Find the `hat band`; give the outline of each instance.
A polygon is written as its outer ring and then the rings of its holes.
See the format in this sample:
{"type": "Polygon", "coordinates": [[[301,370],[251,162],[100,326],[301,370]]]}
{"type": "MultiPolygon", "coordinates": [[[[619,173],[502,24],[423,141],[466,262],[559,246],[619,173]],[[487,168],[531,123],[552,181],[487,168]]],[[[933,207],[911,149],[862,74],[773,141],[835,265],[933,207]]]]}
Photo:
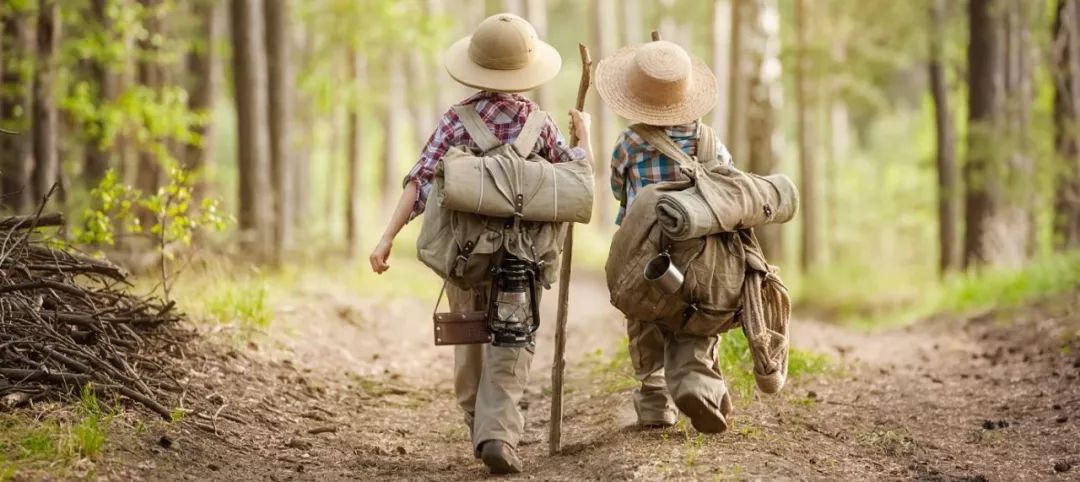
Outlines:
{"type": "Polygon", "coordinates": [[[479,66],[487,69],[498,70],[516,70],[521,69],[529,65],[532,57],[531,49],[525,52],[507,56],[497,57],[488,56],[483,54],[474,42],[470,41],[468,52],[470,60],[479,66]]]}

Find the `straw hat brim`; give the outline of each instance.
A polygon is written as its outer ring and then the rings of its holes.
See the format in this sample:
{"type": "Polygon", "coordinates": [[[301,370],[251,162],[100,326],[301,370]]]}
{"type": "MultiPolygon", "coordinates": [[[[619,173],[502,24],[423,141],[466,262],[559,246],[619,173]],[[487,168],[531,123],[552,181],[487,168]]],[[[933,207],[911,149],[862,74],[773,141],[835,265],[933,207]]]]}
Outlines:
{"type": "Polygon", "coordinates": [[[552,80],[560,71],[562,64],[561,56],[555,48],[542,41],[537,40],[531,62],[523,68],[510,70],[501,70],[484,68],[472,61],[468,52],[471,35],[452,44],[445,54],[444,65],[450,76],[460,83],[478,89],[501,92],[523,92],[535,89],[552,80]]]}
{"type": "Polygon", "coordinates": [[[634,65],[636,52],[642,46],[627,46],[597,64],[594,84],[603,101],[617,114],[631,121],[660,126],[669,126],[686,124],[700,119],[714,108],[717,101],[718,85],[717,78],[705,62],[691,55],[692,71],[692,83],[686,95],[676,103],[665,105],[658,105],[647,102],[635,94],[630,85],[630,72],[634,65]]]}

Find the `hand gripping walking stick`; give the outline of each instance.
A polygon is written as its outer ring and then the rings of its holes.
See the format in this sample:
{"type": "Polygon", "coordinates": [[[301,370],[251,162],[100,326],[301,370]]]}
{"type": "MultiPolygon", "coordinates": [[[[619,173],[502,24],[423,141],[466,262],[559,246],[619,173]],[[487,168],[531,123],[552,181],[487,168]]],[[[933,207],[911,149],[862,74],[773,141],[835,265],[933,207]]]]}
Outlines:
{"type": "MultiPolygon", "coordinates": [[[[552,400],[549,433],[549,454],[554,455],[561,453],[561,431],[563,407],[563,375],[565,367],[565,337],[568,309],[569,284],[571,272],[574,225],[570,223],[567,227],[559,280],[560,285],[557,314],[554,359],[552,369],[552,400]]],[[[575,109],[581,112],[584,108],[585,98],[590,85],[592,61],[587,46],[579,44],[582,68],[575,109]]],[[[575,128],[571,133],[571,145],[576,145],[578,141],[575,128]]]]}

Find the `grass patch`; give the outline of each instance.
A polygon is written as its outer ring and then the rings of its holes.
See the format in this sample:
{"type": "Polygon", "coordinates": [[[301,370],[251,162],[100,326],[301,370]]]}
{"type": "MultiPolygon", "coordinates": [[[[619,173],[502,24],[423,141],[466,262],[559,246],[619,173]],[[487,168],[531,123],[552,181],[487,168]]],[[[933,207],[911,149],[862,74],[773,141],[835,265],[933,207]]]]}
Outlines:
{"type": "Polygon", "coordinates": [[[267,328],[274,317],[271,308],[267,302],[267,289],[265,285],[255,280],[233,283],[219,283],[217,287],[208,294],[202,305],[203,312],[212,319],[224,323],[233,323],[247,331],[267,328]]]}
{"type": "MultiPolygon", "coordinates": [[[[741,330],[733,330],[721,335],[717,350],[717,357],[721,372],[729,389],[738,401],[745,403],[749,401],[757,384],[753,375],[753,364],[747,341],[741,330]]],[[[600,348],[590,354],[587,362],[590,366],[591,379],[599,382],[600,386],[605,393],[616,393],[628,391],[638,386],[629,353],[628,339],[624,338],[615,352],[609,355],[600,348]]],[[[788,379],[793,380],[803,377],[826,373],[837,368],[831,359],[823,354],[792,348],[789,353],[788,379]]]]}
{"type": "MultiPolygon", "coordinates": [[[[739,402],[745,403],[749,400],[756,386],[756,382],[753,373],[753,362],[745,335],[741,330],[733,330],[722,335],[718,348],[718,361],[728,387],[739,402]]],[[[826,355],[799,349],[791,348],[789,352],[788,367],[788,380],[792,381],[803,377],[826,373],[834,368],[832,360],[826,355]]]]}
{"type": "Polygon", "coordinates": [[[55,478],[66,479],[71,477],[77,461],[82,458],[96,458],[107,446],[107,431],[114,415],[105,409],[97,399],[92,389],[88,386],[83,388],[80,398],[73,412],[52,412],[41,420],[18,414],[0,414],[0,482],[17,478],[55,478]]]}
{"type": "Polygon", "coordinates": [[[884,455],[892,457],[913,455],[918,450],[918,446],[915,440],[905,431],[883,430],[876,430],[869,433],[860,435],[857,440],[863,444],[874,448],[882,452],[884,455]]]}
{"type": "Polygon", "coordinates": [[[797,280],[795,299],[800,308],[839,322],[866,329],[899,326],[939,313],[961,314],[972,311],[1015,307],[1080,288],[1080,252],[1038,258],[1020,269],[989,269],[956,274],[940,281],[932,271],[918,270],[901,271],[861,270],[849,267],[833,267],[797,280]]]}

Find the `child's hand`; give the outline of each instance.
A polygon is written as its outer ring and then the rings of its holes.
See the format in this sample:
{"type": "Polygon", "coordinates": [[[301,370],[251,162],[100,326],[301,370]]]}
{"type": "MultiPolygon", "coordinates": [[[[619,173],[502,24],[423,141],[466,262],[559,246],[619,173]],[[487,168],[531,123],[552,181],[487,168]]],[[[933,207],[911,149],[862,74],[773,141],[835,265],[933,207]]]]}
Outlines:
{"type": "Polygon", "coordinates": [[[381,274],[390,268],[388,261],[392,250],[392,240],[388,240],[383,238],[375,248],[369,257],[369,261],[373,271],[378,274],[381,274]]]}
{"type": "Polygon", "coordinates": [[[570,127],[571,131],[577,139],[579,144],[583,143],[587,145],[590,139],[591,121],[591,116],[587,113],[575,110],[569,111],[570,117],[570,127]]]}

